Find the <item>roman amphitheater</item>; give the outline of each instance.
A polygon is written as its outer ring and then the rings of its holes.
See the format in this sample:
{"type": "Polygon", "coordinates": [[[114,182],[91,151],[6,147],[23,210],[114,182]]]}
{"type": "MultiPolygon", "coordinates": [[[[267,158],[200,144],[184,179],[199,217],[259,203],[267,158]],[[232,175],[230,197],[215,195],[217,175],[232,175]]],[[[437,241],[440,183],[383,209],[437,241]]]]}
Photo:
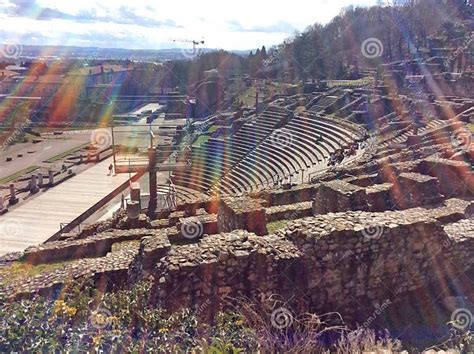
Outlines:
{"type": "Polygon", "coordinates": [[[254,299],[277,294],[292,308],[321,313],[336,311],[347,321],[364,322],[368,314],[387,300],[391,301],[392,321],[397,322],[396,309],[429,303],[446,307],[448,300],[473,293],[472,282],[464,280],[473,276],[474,244],[473,194],[474,190],[472,124],[474,116],[473,73],[465,73],[456,77],[441,73],[432,77],[429,87],[440,87],[445,94],[442,99],[424,85],[416,92],[406,85],[407,72],[402,77],[396,63],[384,77],[377,77],[363,85],[337,81],[304,85],[296,94],[274,95],[256,109],[211,117],[211,123],[220,126],[201,147],[182,151],[177,159],[192,168],[175,171],[172,176],[174,205],[150,218],[145,209],[139,214],[132,208],[119,210],[112,218],[88,226],[79,232],[65,233],[55,240],[2,256],[1,268],[20,261],[36,266],[47,264],[62,264],[39,274],[1,283],[0,293],[3,298],[14,300],[30,298],[37,294],[55,296],[72,279],[88,279],[105,292],[126,289],[141,280],[151,280],[153,304],[168,310],[203,308],[204,316],[210,318],[225,305],[226,298],[246,297],[254,299]]]}

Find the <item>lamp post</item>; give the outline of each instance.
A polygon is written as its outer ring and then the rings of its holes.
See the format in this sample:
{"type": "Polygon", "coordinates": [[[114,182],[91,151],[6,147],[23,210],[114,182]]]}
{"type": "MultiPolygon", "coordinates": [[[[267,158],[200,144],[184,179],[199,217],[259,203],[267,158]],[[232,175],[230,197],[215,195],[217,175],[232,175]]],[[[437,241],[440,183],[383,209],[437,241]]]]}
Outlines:
{"type": "Polygon", "coordinates": [[[148,150],[148,160],[149,182],[149,192],[150,194],[148,208],[148,214],[150,217],[154,217],[156,212],[157,204],[157,182],[156,169],[157,151],[154,145],[154,134],[151,127],[151,122],[150,124],[150,146],[148,150]]]}

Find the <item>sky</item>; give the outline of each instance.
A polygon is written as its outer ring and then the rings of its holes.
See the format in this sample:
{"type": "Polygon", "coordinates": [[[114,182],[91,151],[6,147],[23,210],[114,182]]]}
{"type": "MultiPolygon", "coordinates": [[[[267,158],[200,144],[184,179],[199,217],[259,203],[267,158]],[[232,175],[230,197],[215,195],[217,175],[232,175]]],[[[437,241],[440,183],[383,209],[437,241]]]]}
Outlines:
{"type": "Polygon", "coordinates": [[[111,48],[148,49],[185,48],[192,45],[185,41],[194,40],[205,40],[205,48],[220,48],[228,50],[242,50],[253,49],[265,45],[269,47],[277,44],[315,23],[325,24],[340,13],[341,9],[351,5],[368,6],[376,4],[376,0],[240,0],[233,1],[201,0],[101,0],[0,0],[0,42],[24,44],[89,46],[111,48]]]}

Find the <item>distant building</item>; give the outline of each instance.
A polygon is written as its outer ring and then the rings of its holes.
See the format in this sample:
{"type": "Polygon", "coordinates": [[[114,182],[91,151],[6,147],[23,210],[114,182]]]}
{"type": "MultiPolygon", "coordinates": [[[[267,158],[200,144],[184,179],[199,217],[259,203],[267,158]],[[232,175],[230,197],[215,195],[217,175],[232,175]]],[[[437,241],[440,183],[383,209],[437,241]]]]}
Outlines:
{"type": "Polygon", "coordinates": [[[37,65],[25,71],[23,67],[10,67],[4,70],[0,70],[0,94],[4,94],[17,97],[37,97],[41,102],[36,108],[36,113],[45,119],[64,120],[73,118],[82,107],[106,104],[112,98],[120,92],[121,86],[125,80],[130,69],[117,65],[103,65],[78,69],[63,75],[36,74],[31,76],[30,73],[40,73],[41,66],[37,65]],[[16,68],[19,72],[10,70],[16,68]]]}
{"type": "Polygon", "coordinates": [[[18,88],[22,96],[26,96],[41,97],[43,101],[49,99],[62,89],[65,83],[65,77],[62,75],[44,75],[42,76],[28,76],[23,78],[21,84],[18,88]]]}
{"type": "Polygon", "coordinates": [[[66,75],[67,81],[72,85],[79,88],[79,98],[84,100],[96,97],[102,92],[106,91],[112,87],[116,87],[124,82],[127,76],[128,72],[133,69],[123,67],[118,65],[102,65],[98,66],[81,68],[70,72],[66,75]]]}
{"type": "Polygon", "coordinates": [[[6,66],[6,70],[13,71],[21,75],[21,74],[25,74],[28,70],[28,68],[23,66],[15,65],[8,65],[10,66],[6,66]]]}
{"type": "Polygon", "coordinates": [[[0,94],[7,94],[7,87],[9,87],[9,84],[7,84],[7,80],[4,84],[3,82],[8,79],[15,76],[18,76],[18,73],[13,71],[4,69],[5,70],[0,70],[0,94]]]}

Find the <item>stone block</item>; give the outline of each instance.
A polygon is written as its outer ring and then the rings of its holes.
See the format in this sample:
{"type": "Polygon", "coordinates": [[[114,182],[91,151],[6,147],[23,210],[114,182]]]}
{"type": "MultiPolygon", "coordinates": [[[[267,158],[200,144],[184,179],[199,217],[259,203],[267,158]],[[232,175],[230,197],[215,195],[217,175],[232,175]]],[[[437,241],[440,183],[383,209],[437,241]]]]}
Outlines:
{"type": "Polygon", "coordinates": [[[131,182],[130,193],[130,197],[132,201],[134,201],[138,202],[140,206],[140,211],[141,209],[141,193],[140,184],[137,182],[133,182],[132,184],[131,182]]]}
{"type": "Polygon", "coordinates": [[[171,248],[171,244],[165,232],[155,236],[151,236],[143,238],[141,242],[140,249],[138,257],[140,258],[142,270],[146,272],[150,271],[154,265],[160,261],[165,255],[167,255],[171,248]]]}
{"type": "Polygon", "coordinates": [[[301,185],[296,187],[289,190],[280,190],[270,193],[263,197],[271,206],[275,206],[292,204],[311,201],[313,200],[315,196],[316,186],[312,185],[301,185]]]}
{"type": "Polygon", "coordinates": [[[353,185],[344,181],[335,180],[335,181],[321,183],[316,189],[315,197],[313,203],[313,215],[324,214],[331,212],[338,212],[350,210],[368,210],[367,198],[365,189],[361,187],[353,185]]]}
{"type": "Polygon", "coordinates": [[[179,236],[185,239],[198,239],[205,235],[210,235],[218,233],[217,215],[213,214],[204,214],[206,215],[192,216],[194,217],[181,218],[176,225],[176,227],[179,232],[179,236]]]}
{"type": "Polygon", "coordinates": [[[433,203],[440,201],[439,182],[437,178],[416,173],[401,173],[398,179],[399,185],[399,189],[397,193],[391,193],[400,208],[404,209],[421,205],[433,203]]]}
{"type": "Polygon", "coordinates": [[[218,213],[218,226],[219,232],[229,232],[233,230],[240,229],[255,233],[260,236],[268,233],[266,226],[267,221],[265,208],[266,202],[261,199],[255,199],[248,197],[230,197],[228,198],[223,198],[220,202],[218,213]]]}
{"type": "Polygon", "coordinates": [[[393,187],[393,183],[386,183],[382,184],[378,184],[370,186],[366,190],[367,201],[369,205],[369,210],[373,212],[384,212],[382,211],[393,209],[393,204],[391,200],[391,191],[393,187]]]}
{"type": "Polygon", "coordinates": [[[435,177],[439,180],[439,188],[441,193],[447,198],[454,197],[459,197],[472,196],[474,193],[474,175],[469,164],[461,161],[456,161],[432,157],[434,158],[425,158],[419,165],[419,172],[423,174],[435,177]]]}

